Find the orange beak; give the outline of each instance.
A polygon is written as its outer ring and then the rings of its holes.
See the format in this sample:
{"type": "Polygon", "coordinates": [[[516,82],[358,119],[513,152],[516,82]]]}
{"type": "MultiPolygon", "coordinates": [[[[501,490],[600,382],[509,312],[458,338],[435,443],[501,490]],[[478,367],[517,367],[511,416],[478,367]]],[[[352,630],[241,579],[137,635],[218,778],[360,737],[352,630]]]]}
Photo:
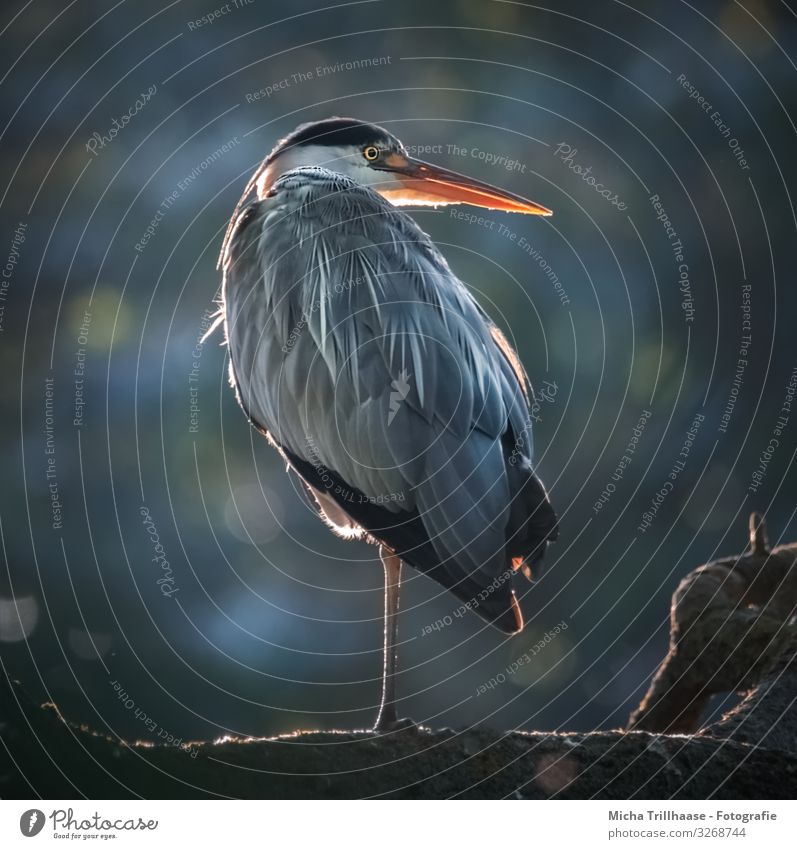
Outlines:
{"type": "Polygon", "coordinates": [[[527,214],[549,216],[553,214],[550,209],[517,195],[451,170],[396,153],[390,153],[375,168],[389,172],[401,183],[400,188],[386,188],[381,193],[393,202],[399,204],[442,204],[461,203],[488,209],[527,214]]]}

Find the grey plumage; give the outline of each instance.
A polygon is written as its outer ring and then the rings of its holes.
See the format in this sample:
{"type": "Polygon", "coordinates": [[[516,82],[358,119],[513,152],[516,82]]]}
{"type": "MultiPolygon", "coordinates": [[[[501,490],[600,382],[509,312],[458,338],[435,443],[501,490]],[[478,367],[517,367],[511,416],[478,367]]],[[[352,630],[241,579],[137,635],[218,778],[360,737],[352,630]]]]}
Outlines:
{"type": "Polygon", "coordinates": [[[488,621],[509,632],[522,628],[507,576],[514,565],[537,563],[556,532],[556,520],[544,489],[532,471],[528,399],[530,390],[523,371],[503,337],[416,223],[372,189],[325,168],[300,167],[281,175],[263,198],[246,207],[233,226],[224,255],[223,311],[231,361],[231,378],[248,417],[269,436],[305,480],[328,521],[345,535],[368,534],[469,602],[477,599],[499,578],[497,588],[473,606],[488,621]]]}

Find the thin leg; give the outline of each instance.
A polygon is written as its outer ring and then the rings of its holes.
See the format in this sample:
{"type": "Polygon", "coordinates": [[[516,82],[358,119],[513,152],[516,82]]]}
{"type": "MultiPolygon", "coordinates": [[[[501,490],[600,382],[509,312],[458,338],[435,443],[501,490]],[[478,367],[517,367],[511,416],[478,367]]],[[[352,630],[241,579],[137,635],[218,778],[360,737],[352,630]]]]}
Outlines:
{"type": "Polygon", "coordinates": [[[382,700],[380,710],[374,730],[388,730],[396,726],[397,720],[395,701],[395,679],[397,663],[397,644],[399,599],[401,575],[401,559],[385,546],[380,546],[380,556],[384,567],[385,577],[383,683],[382,700]]]}

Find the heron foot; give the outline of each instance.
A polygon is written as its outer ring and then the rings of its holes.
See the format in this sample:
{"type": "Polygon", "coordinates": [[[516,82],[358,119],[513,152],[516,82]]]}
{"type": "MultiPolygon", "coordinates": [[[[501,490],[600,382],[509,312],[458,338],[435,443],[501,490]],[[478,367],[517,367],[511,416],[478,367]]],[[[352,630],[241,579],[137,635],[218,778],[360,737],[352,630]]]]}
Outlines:
{"type": "Polygon", "coordinates": [[[417,724],[412,718],[406,718],[384,719],[386,720],[379,719],[371,731],[376,734],[382,734],[419,728],[417,724]]]}

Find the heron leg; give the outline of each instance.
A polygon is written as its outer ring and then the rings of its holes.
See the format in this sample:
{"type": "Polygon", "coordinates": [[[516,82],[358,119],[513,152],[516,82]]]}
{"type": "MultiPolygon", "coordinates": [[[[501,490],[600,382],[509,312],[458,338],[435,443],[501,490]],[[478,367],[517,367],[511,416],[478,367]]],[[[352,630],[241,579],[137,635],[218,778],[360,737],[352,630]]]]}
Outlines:
{"type": "Polygon", "coordinates": [[[397,644],[399,599],[401,575],[401,559],[392,551],[384,546],[380,546],[380,553],[385,575],[384,623],[383,685],[381,706],[374,730],[378,731],[389,730],[396,727],[397,723],[395,684],[395,678],[397,670],[397,644]]]}

